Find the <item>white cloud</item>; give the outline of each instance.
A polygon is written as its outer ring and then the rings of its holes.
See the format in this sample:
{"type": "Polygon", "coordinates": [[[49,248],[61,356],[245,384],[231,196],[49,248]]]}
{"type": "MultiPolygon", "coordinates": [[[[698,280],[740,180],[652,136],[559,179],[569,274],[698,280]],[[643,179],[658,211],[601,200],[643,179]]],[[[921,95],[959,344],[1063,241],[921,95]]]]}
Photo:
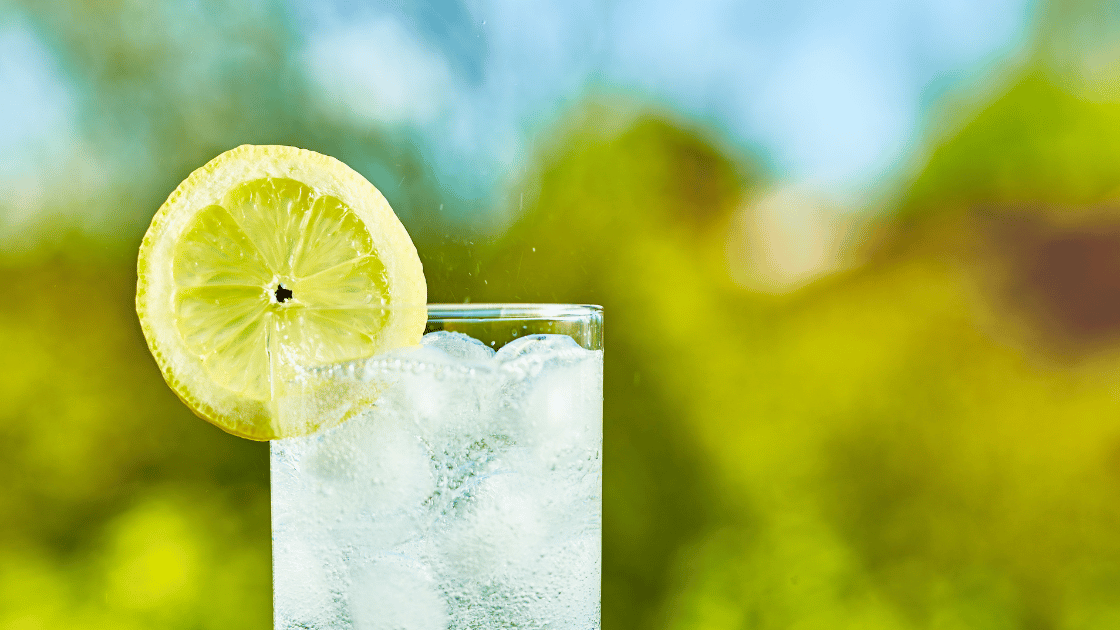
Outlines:
{"type": "Polygon", "coordinates": [[[364,123],[382,125],[431,123],[444,113],[451,99],[458,90],[445,61],[437,50],[420,42],[393,17],[380,17],[312,33],[303,55],[305,71],[318,90],[317,95],[328,112],[364,123]]]}

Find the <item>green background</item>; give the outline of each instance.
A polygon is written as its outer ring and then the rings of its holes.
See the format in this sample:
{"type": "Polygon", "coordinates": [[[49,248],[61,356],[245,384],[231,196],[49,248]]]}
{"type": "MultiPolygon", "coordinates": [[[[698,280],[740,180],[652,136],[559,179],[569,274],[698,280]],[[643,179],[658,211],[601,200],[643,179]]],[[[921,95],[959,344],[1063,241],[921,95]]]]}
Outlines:
{"type": "Polygon", "coordinates": [[[838,224],[824,222],[839,243],[804,283],[736,279],[730,268],[739,246],[757,255],[780,249],[749,202],[780,185],[751,151],[728,146],[718,135],[632,97],[592,97],[562,115],[519,177],[518,222],[495,235],[426,211],[445,202],[436,176],[408,142],[308,115],[306,89],[282,70],[289,55],[283,19],[268,12],[237,32],[258,54],[234,58],[197,98],[186,99],[160,68],[172,51],[122,36],[126,17],[144,14],[139,3],[28,2],[15,7],[49,38],[72,74],[90,77],[86,107],[113,148],[141,133],[160,150],[131,181],[95,198],[56,202],[97,206],[126,217],[123,231],[77,230],[48,211],[0,260],[0,563],[0,629],[267,628],[271,622],[268,446],[229,436],[193,416],[164,384],[144,344],[134,310],[135,254],[148,220],[175,184],[215,154],[243,142],[291,144],[335,155],[381,186],[412,233],[425,264],[431,301],[572,301],[604,304],[606,326],[603,620],[608,629],[1107,629],[1120,624],[1120,100],[1082,84],[1063,62],[1077,50],[1066,39],[1092,4],[1048,4],[1028,54],[1001,72],[1000,79],[943,104],[910,173],[838,224]],[[388,181],[378,166],[391,161],[411,177],[388,181]]]}

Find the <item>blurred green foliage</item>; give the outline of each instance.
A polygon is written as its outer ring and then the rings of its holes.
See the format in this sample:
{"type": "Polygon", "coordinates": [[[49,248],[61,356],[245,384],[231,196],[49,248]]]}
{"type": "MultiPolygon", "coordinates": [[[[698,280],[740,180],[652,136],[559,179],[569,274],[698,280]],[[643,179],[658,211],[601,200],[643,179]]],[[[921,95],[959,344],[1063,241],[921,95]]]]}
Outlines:
{"type": "MultiPolygon", "coordinates": [[[[983,263],[970,222],[939,217],[894,226],[862,267],[781,298],[753,295],[729,284],[721,268],[730,211],[753,182],[710,144],[663,121],[640,121],[619,136],[572,135],[562,154],[543,166],[537,205],[500,245],[483,296],[602,301],[608,315],[604,616],[607,627],[732,628],[1105,628],[1119,620],[1120,548],[1109,526],[1120,517],[1115,350],[1098,348],[1093,361],[1073,359],[1059,366],[1035,348],[1007,341],[1000,302],[983,294],[983,263]]],[[[1000,116],[976,120],[941,150],[949,155],[1009,122],[1000,116]]],[[[958,158],[953,166],[965,172],[990,170],[994,148],[958,158]]],[[[1036,92],[1011,91],[1005,99],[1034,98],[1036,92]]],[[[973,193],[977,209],[996,199],[973,193]]],[[[1029,110],[1031,101],[993,106],[1029,110]]],[[[1064,192],[1070,203],[1082,202],[1077,189],[1064,192]]]]}
{"type": "Polygon", "coordinates": [[[1040,70],[1028,73],[1010,86],[995,102],[988,104],[961,130],[954,130],[952,140],[936,147],[921,174],[909,188],[902,209],[912,211],[923,209],[938,213],[948,206],[1017,202],[1062,204],[1072,207],[1099,203],[1120,191],[1116,165],[1120,162],[1120,109],[1115,102],[1088,100],[1062,89],[1040,70]]]}
{"type": "MultiPolygon", "coordinates": [[[[855,243],[864,263],[786,295],[762,295],[735,286],[727,275],[726,247],[744,203],[772,183],[745,157],[672,117],[620,115],[634,109],[603,101],[574,114],[530,164],[520,220],[497,238],[442,238],[449,230],[430,209],[446,201],[430,171],[402,139],[305,116],[303,87],[290,75],[261,69],[286,67],[285,23],[265,4],[210,3],[208,10],[245,22],[245,54],[202,69],[207,90],[168,84],[160,64],[180,64],[204,46],[168,31],[154,3],[25,3],[22,11],[57,43],[74,75],[89,78],[95,114],[115,121],[94,146],[116,156],[138,134],[160,150],[115,192],[97,200],[135,223],[125,236],[67,239],[62,253],[4,260],[0,337],[7,359],[0,368],[0,557],[0,628],[267,628],[270,620],[267,446],[231,437],[192,416],[164,384],[144,344],[133,309],[135,252],[145,223],[165,195],[195,166],[239,142],[283,142],[331,153],[360,170],[384,191],[417,239],[434,300],[599,302],[606,307],[604,623],[609,629],[1102,629],[1120,627],[1120,394],[1120,301],[1089,302],[1107,316],[1087,335],[1067,303],[1094,292],[1117,296],[1118,257],[1084,260],[1047,244],[1082,245],[1116,232],[1120,104],[1083,99],[1033,69],[946,134],[899,203],[855,243]],[[1040,259],[1061,273],[1051,278],[1085,290],[1061,293],[1035,282],[1040,259]]],[[[216,37],[202,20],[188,30],[197,38],[216,37]]]]}
{"type": "Polygon", "coordinates": [[[146,350],[133,307],[135,276],[126,260],[102,260],[91,245],[74,245],[69,258],[5,270],[7,299],[0,313],[0,340],[7,353],[0,385],[0,440],[7,460],[0,477],[0,628],[181,628],[268,627],[270,615],[267,446],[229,437],[197,420],[166,387],[146,350]]]}

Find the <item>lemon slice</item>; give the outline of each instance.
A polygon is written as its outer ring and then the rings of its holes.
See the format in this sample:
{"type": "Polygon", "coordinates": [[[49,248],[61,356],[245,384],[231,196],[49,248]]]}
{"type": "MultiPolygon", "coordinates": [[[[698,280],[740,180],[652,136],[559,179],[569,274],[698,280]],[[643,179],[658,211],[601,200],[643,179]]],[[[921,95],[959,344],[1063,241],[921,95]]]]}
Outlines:
{"type": "MultiPolygon", "coordinates": [[[[140,248],[138,263],[137,310],[145,338],[168,384],[195,413],[228,432],[251,439],[264,440],[305,434],[342,419],[342,413],[324,414],[322,405],[305,402],[316,386],[308,383],[309,368],[370,356],[397,347],[418,344],[425,325],[426,287],[422,267],[408,234],[379,191],[355,171],[331,157],[291,147],[243,145],[220,155],[182,181],[155,215],[140,248]]],[[[334,400],[334,408],[345,407],[346,401],[334,400]]]]}

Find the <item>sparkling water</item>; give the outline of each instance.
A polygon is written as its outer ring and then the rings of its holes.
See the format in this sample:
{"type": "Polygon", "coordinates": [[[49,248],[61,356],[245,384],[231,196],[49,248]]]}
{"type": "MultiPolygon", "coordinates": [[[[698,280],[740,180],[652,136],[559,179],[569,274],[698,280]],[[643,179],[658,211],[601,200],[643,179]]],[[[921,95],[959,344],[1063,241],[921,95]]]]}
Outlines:
{"type": "Polygon", "coordinates": [[[279,629],[431,630],[500,629],[594,630],[600,626],[602,352],[586,350],[564,335],[532,335],[505,345],[498,352],[460,333],[438,332],[426,335],[421,346],[333,368],[329,379],[355,382],[381,393],[376,402],[337,427],[306,437],[271,442],[275,625],[279,629]]]}

